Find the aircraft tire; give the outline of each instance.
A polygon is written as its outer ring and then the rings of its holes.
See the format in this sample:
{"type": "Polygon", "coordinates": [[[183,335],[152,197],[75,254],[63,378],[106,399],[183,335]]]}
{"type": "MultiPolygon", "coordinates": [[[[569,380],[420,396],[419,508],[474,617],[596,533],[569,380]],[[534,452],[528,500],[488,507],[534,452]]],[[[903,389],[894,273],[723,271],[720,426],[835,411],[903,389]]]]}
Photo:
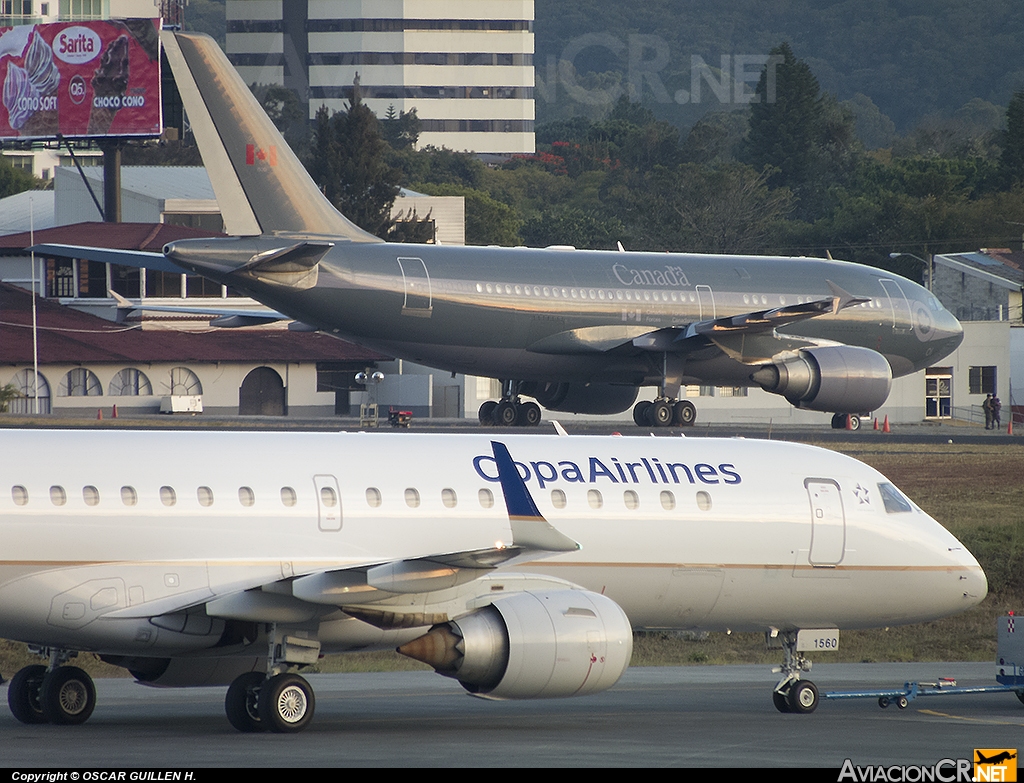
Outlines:
{"type": "Polygon", "coordinates": [[[277,733],[294,733],[305,729],[312,720],[315,708],[315,699],[313,691],[308,682],[298,674],[282,673],[266,680],[260,690],[258,709],[261,721],[270,731],[277,733]]]}
{"type": "Polygon", "coordinates": [[[633,413],[633,418],[636,425],[642,427],[652,426],[648,418],[647,419],[648,412],[653,403],[649,401],[641,401],[634,406],[633,413]]]}
{"type": "Polygon", "coordinates": [[[82,669],[72,666],[62,666],[51,671],[43,679],[39,700],[43,713],[49,722],[59,725],[79,725],[86,722],[91,715],[96,705],[96,691],[92,678],[82,669]]]}
{"type": "Polygon", "coordinates": [[[498,403],[493,415],[493,423],[498,426],[515,426],[518,416],[518,405],[514,402],[506,400],[498,403]]]}
{"type": "Polygon", "coordinates": [[[790,687],[788,695],[788,699],[791,713],[806,714],[813,712],[818,705],[819,699],[818,691],[813,682],[806,680],[799,680],[790,687]]]}
{"type": "Polygon", "coordinates": [[[42,665],[31,665],[22,668],[11,678],[8,689],[8,702],[11,712],[16,719],[25,724],[40,724],[48,722],[40,703],[40,693],[43,680],[46,674],[46,667],[42,665]]]}
{"type": "Polygon", "coordinates": [[[657,427],[669,426],[673,423],[674,417],[673,405],[663,400],[659,400],[654,402],[648,410],[648,417],[653,425],[657,427]]]}
{"type": "Polygon", "coordinates": [[[266,728],[261,721],[259,713],[259,689],[266,679],[265,675],[261,672],[246,672],[235,679],[228,688],[225,700],[225,711],[230,724],[239,731],[245,733],[263,732],[266,728]]]}
{"type": "Polygon", "coordinates": [[[492,400],[488,400],[481,405],[478,412],[478,416],[480,424],[486,426],[490,426],[494,424],[494,420],[493,415],[498,403],[492,400]]]}
{"type": "Polygon", "coordinates": [[[831,429],[846,429],[846,415],[844,414],[837,413],[833,415],[831,422],[831,429]]]}
{"type": "MultiPolygon", "coordinates": [[[[861,426],[860,416],[856,414],[849,414],[849,429],[853,431],[859,430],[861,426]]],[[[845,428],[845,422],[844,425],[845,428]]]]}
{"type": "Polygon", "coordinates": [[[689,401],[683,400],[675,403],[674,410],[674,421],[676,425],[687,427],[696,425],[697,413],[695,406],[689,401]]]}
{"type": "Polygon", "coordinates": [[[788,700],[787,694],[781,693],[777,691],[773,691],[772,695],[774,707],[781,713],[787,713],[791,712],[790,706],[788,700]]]}
{"type": "Polygon", "coordinates": [[[542,414],[539,405],[533,402],[524,402],[519,407],[519,414],[517,418],[517,425],[524,426],[538,426],[541,420],[542,414]]]}

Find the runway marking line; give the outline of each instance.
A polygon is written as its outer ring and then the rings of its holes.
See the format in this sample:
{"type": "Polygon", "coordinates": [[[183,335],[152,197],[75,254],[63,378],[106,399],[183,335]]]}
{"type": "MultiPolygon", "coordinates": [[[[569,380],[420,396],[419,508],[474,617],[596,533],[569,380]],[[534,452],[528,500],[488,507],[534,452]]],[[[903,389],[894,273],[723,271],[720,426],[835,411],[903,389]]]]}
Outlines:
{"type": "Polygon", "coordinates": [[[917,710],[921,714],[953,719],[963,721],[994,725],[1003,725],[1024,727],[1024,722],[975,718],[962,716],[925,709],[917,710]]]}

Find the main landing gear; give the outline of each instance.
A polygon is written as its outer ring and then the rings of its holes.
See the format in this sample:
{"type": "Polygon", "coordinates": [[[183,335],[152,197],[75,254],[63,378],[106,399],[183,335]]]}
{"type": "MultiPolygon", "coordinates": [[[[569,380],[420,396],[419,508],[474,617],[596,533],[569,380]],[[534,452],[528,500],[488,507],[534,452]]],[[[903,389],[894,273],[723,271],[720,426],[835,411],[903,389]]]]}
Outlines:
{"type": "Polygon", "coordinates": [[[861,420],[859,414],[851,414],[837,413],[832,416],[831,425],[831,429],[847,429],[855,431],[860,429],[861,425],[861,420]]]}
{"type": "Polygon", "coordinates": [[[30,724],[50,723],[60,725],[76,725],[84,723],[91,715],[96,705],[96,690],[90,675],[78,667],[60,665],[78,653],[60,650],[50,652],[50,666],[38,665],[27,666],[18,671],[10,681],[8,689],[8,703],[13,716],[23,723],[30,724]]]}
{"type": "Polygon", "coordinates": [[[498,401],[488,400],[479,407],[479,422],[485,426],[538,426],[541,420],[541,408],[537,403],[530,401],[522,402],[519,397],[521,382],[508,380],[502,382],[502,399],[498,401]]]}
{"type": "Polygon", "coordinates": [[[818,707],[819,697],[817,688],[812,681],[800,679],[800,671],[807,672],[811,670],[811,662],[801,653],[796,650],[797,642],[796,631],[780,632],[784,655],[784,661],[781,667],[773,671],[781,672],[783,676],[774,688],[772,695],[774,705],[779,712],[805,714],[813,712],[818,707]]]}
{"type": "Polygon", "coordinates": [[[693,426],[696,421],[697,414],[695,406],[687,400],[676,401],[662,396],[652,401],[641,401],[634,406],[633,413],[634,422],[640,427],[687,426],[693,426]]]}

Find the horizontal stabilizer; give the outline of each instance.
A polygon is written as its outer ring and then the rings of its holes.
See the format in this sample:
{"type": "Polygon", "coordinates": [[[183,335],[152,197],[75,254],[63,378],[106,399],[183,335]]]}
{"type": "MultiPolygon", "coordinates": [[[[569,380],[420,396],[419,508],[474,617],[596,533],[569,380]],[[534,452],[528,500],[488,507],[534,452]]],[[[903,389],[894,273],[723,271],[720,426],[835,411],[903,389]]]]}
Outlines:
{"type": "Polygon", "coordinates": [[[32,246],[27,250],[40,255],[59,258],[71,258],[145,269],[181,275],[183,269],[165,258],[163,254],[140,251],[45,243],[32,246]]]}

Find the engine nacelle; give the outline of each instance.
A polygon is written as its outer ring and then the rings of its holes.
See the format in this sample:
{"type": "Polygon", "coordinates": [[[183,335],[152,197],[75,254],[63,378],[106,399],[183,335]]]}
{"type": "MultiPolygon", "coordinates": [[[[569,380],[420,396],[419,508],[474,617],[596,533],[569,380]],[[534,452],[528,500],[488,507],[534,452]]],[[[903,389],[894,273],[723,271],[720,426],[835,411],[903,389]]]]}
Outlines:
{"type": "Polygon", "coordinates": [[[800,350],[796,356],[777,363],[763,366],[751,375],[751,379],[767,391],[782,395],[793,405],[811,410],[840,413],[861,413],[875,410],[886,401],[891,387],[892,371],[887,361],[881,354],[867,348],[851,346],[825,346],[800,350]]]}
{"type": "Polygon", "coordinates": [[[548,410],[596,415],[614,414],[627,410],[635,401],[639,391],[638,387],[595,383],[590,384],[576,383],[541,383],[530,382],[522,385],[522,393],[535,398],[539,404],[548,410]]]}
{"type": "Polygon", "coordinates": [[[266,656],[212,657],[160,658],[114,656],[101,656],[105,662],[126,668],[140,684],[158,687],[183,687],[228,685],[241,674],[253,671],[265,671],[266,656]]]}
{"type": "Polygon", "coordinates": [[[618,681],[628,665],[632,654],[632,628],[623,610],[608,597],[584,590],[557,590],[518,593],[499,599],[487,607],[433,628],[425,635],[399,648],[401,653],[432,665],[438,673],[457,679],[470,693],[500,699],[521,699],[575,696],[604,691],[618,681]]]}

